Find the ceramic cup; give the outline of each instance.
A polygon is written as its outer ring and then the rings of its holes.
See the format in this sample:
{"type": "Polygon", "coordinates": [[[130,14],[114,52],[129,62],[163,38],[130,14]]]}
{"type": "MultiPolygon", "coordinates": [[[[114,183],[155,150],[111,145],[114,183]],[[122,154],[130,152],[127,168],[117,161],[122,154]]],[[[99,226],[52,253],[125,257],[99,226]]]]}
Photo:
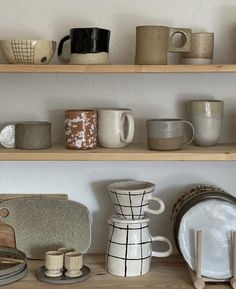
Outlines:
{"type": "Polygon", "coordinates": [[[81,254],[77,252],[70,252],[65,254],[65,262],[64,266],[66,270],[65,275],[67,277],[71,278],[78,277],[82,275],[82,273],[81,269],[83,265],[83,259],[81,254]]]}
{"type": "Polygon", "coordinates": [[[15,147],[18,149],[26,149],[31,150],[46,149],[50,148],[52,145],[51,138],[51,123],[47,122],[35,121],[31,122],[26,122],[16,123],[15,126],[15,147]]]}
{"type": "Polygon", "coordinates": [[[113,216],[108,220],[109,228],[109,233],[106,260],[106,267],[108,272],[114,275],[126,277],[133,276],[137,276],[145,274],[150,271],[151,259],[153,257],[168,257],[173,251],[171,242],[167,238],[160,236],[152,237],[150,233],[149,224],[150,220],[148,218],[139,220],[121,220],[113,216]],[[169,249],[165,252],[152,251],[152,244],[154,241],[167,243],[169,249]]]}
{"type": "Polygon", "coordinates": [[[203,146],[211,146],[216,144],[220,138],[223,120],[224,101],[219,100],[194,100],[189,103],[189,113],[190,119],[195,129],[195,136],[194,141],[196,145],[203,146]]]}
{"type": "Polygon", "coordinates": [[[15,124],[6,124],[1,128],[0,135],[0,143],[2,147],[7,148],[15,148],[15,124]]]}
{"type": "Polygon", "coordinates": [[[66,110],[65,113],[65,135],[66,147],[69,149],[74,149],[83,150],[92,149],[96,147],[97,143],[97,114],[96,110],[66,110]]]}
{"type": "Polygon", "coordinates": [[[137,26],[136,29],[136,52],[135,63],[140,65],[145,64],[167,64],[167,52],[183,52],[190,51],[191,47],[191,29],[173,28],[162,26],[137,26]],[[182,47],[176,47],[173,40],[175,35],[179,33],[183,35],[184,39],[182,42],[182,47]]]}
{"type": "Polygon", "coordinates": [[[19,40],[13,39],[11,40],[1,40],[0,45],[2,53],[6,61],[11,64],[48,64],[52,58],[55,53],[56,47],[56,41],[48,40],[19,40]]]}
{"type": "Polygon", "coordinates": [[[182,53],[182,61],[180,61],[184,64],[210,64],[212,63],[214,47],[214,33],[202,32],[198,33],[192,33],[191,44],[191,51],[189,52],[182,53]],[[201,59],[201,61],[197,61],[197,59],[201,59]],[[209,63],[210,61],[211,59],[211,63],[209,63]],[[205,59],[205,61],[202,60],[205,59]]]}
{"type": "Polygon", "coordinates": [[[98,109],[98,138],[99,142],[102,147],[111,148],[120,148],[125,147],[132,142],[134,134],[134,120],[131,109],[113,108],[115,109],[98,109]]]}
{"type": "Polygon", "coordinates": [[[118,182],[110,184],[107,188],[109,190],[112,202],[117,215],[122,219],[137,219],[144,218],[145,213],[149,213],[157,215],[162,213],[165,208],[164,202],[160,198],[151,196],[155,189],[155,184],[147,182],[141,181],[127,181],[123,182],[118,182]],[[155,210],[148,207],[150,201],[157,202],[159,208],[155,210]]]}
{"type": "Polygon", "coordinates": [[[71,64],[109,64],[109,48],[110,34],[111,34],[110,30],[94,27],[92,28],[76,28],[70,29],[70,34],[61,39],[58,48],[58,56],[61,61],[66,62],[70,61],[71,64]],[[63,55],[63,51],[64,43],[70,39],[71,54],[69,59],[63,55]]]}
{"type": "Polygon", "coordinates": [[[46,253],[45,258],[45,269],[46,267],[45,275],[49,277],[54,277],[54,278],[62,276],[63,273],[62,272],[63,267],[64,255],[62,252],[54,251],[50,251],[46,253]]]}
{"type": "Polygon", "coordinates": [[[147,129],[148,147],[152,150],[177,150],[181,149],[183,145],[188,145],[194,140],[195,130],[193,126],[190,122],[180,119],[151,119],[147,121],[147,129]],[[190,126],[192,133],[190,139],[184,142],[184,126],[186,125],[190,126]]]}
{"type": "Polygon", "coordinates": [[[213,59],[203,58],[181,58],[181,64],[188,65],[209,65],[213,63],[213,59]]]}

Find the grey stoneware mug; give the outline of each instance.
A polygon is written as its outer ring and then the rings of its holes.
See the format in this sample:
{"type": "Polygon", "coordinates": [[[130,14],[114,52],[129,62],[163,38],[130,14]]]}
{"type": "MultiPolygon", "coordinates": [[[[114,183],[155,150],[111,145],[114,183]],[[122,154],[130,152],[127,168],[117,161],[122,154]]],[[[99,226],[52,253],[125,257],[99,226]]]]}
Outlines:
{"type": "Polygon", "coordinates": [[[147,131],[148,147],[152,150],[177,150],[181,149],[183,145],[188,145],[193,141],[195,134],[195,129],[191,123],[182,119],[176,119],[153,119],[147,120],[147,131]],[[190,138],[186,141],[184,141],[184,126],[186,125],[190,126],[192,133],[190,138]]]}
{"type": "Polygon", "coordinates": [[[220,100],[194,100],[189,103],[189,113],[190,119],[195,129],[195,135],[194,144],[201,146],[210,146],[215,145],[218,141],[220,137],[222,128],[223,118],[224,102],[220,100]]]}
{"type": "Polygon", "coordinates": [[[187,52],[191,51],[191,29],[179,28],[171,28],[163,26],[137,26],[136,29],[136,51],[135,64],[141,65],[156,64],[167,64],[167,52],[187,52]],[[182,46],[175,45],[174,38],[176,34],[182,34],[182,46]]]}

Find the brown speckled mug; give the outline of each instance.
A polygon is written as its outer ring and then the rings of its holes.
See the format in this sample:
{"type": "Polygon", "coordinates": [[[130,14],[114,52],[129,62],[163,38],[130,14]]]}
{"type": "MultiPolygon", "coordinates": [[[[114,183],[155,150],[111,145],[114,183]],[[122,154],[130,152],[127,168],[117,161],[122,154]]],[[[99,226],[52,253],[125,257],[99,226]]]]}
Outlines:
{"type": "Polygon", "coordinates": [[[83,150],[92,149],[96,147],[97,143],[97,114],[96,110],[66,110],[65,113],[65,137],[66,145],[67,149],[74,149],[83,150]]]}

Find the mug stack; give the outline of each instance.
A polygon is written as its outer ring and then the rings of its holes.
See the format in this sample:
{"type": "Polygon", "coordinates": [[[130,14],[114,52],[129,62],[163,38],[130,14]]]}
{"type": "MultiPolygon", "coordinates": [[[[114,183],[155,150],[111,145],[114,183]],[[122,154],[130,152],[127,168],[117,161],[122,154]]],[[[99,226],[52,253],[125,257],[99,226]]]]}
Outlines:
{"type": "Polygon", "coordinates": [[[149,226],[150,219],[145,216],[145,212],[156,215],[161,214],[165,208],[164,202],[159,198],[152,195],[155,190],[155,184],[143,181],[125,181],[123,182],[116,182],[108,185],[108,188],[115,212],[108,220],[109,230],[108,245],[106,259],[106,263],[107,271],[114,275],[126,277],[142,275],[150,271],[151,257],[168,257],[172,252],[172,243],[166,238],[161,236],[151,237],[149,226]],[[152,241],[166,242],[169,248],[166,252],[160,252],[152,251],[152,241]],[[158,203],[158,209],[149,209],[149,201],[153,201],[158,203]]]}

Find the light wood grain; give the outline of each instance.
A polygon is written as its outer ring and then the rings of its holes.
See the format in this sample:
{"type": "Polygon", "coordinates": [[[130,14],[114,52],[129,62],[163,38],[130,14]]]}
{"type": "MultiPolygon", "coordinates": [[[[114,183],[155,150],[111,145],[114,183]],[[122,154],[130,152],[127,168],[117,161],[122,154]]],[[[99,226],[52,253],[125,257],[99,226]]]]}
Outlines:
{"type": "MultiPolygon", "coordinates": [[[[13,228],[8,225],[4,224],[5,223],[0,222],[0,246],[7,247],[11,247],[15,248],[16,246],[15,237],[15,233],[13,228]]],[[[59,199],[68,200],[68,195],[66,194],[0,194],[0,202],[7,200],[25,197],[39,197],[54,198],[59,199]]]]}
{"type": "Polygon", "coordinates": [[[52,148],[44,150],[26,150],[8,149],[0,148],[0,161],[236,161],[236,144],[223,144],[211,147],[187,146],[178,151],[150,151],[145,144],[140,145],[136,145],[131,145],[126,148],[116,149],[96,148],[98,149],[80,151],[78,150],[68,150],[64,148],[64,145],[54,145],[52,148]]]}
{"type": "Polygon", "coordinates": [[[215,73],[236,72],[236,64],[224,64],[202,65],[123,65],[125,64],[117,65],[25,65],[17,64],[19,65],[7,64],[0,64],[0,73],[215,73]]]}
{"type": "MultiPolygon", "coordinates": [[[[27,276],[19,282],[5,286],[6,289],[44,289],[48,288],[67,289],[114,289],[132,289],[152,288],[167,289],[187,289],[194,288],[188,271],[183,261],[178,256],[173,256],[170,258],[153,258],[151,270],[148,274],[138,277],[126,277],[128,278],[113,276],[104,271],[104,261],[105,259],[103,255],[90,255],[84,257],[84,263],[90,267],[92,272],[91,277],[82,283],[70,285],[56,285],[56,286],[40,282],[36,279],[34,274],[35,270],[43,264],[43,262],[37,261],[30,261],[29,264],[30,270],[27,276]]],[[[211,289],[215,288],[220,289],[225,289],[230,288],[229,286],[220,284],[215,287],[211,285],[206,285],[205,289],[211,289]]]]}

